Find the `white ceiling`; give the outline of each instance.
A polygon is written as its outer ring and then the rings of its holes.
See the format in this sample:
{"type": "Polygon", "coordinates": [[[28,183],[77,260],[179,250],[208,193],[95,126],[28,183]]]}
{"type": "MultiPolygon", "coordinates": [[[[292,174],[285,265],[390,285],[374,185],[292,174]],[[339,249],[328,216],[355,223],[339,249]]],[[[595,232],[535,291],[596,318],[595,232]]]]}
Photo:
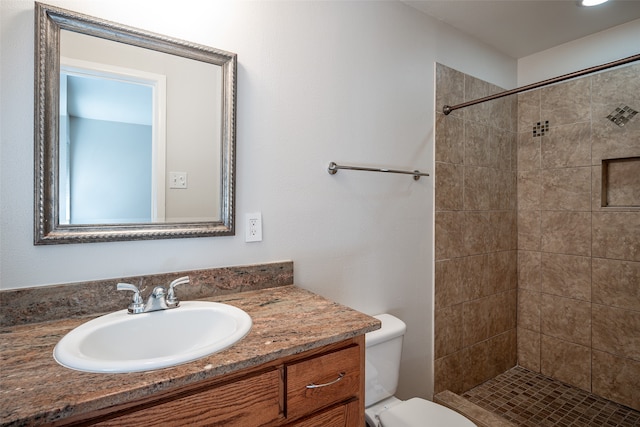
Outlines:
{"type": "MultiPolygon", "coordinates": [[[[577,0],[401,0],[415,8],[451,25],[514,58],[518,59],[607,29],[640,18],[640,0],[611,0],[607,3],[592,7],[580,7],[577,0]]],[[[640,43],[636,40],[629,43],[640,43]]]]}

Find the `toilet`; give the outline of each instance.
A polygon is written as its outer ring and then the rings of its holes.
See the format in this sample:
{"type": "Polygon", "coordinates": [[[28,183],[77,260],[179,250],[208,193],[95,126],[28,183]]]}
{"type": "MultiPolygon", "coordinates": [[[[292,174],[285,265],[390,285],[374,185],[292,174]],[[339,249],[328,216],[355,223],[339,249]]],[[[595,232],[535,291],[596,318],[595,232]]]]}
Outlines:
{"type": "Polygon", "coordinates": [[[406,328],[405,322],[389,314],[373,316],[382,322],[381,329],[366,334],[365,399],[365,419],[368,427],[477,427],[474,423],[460,414],[443,406],[421,398],[412,398],[403,402],[394,396],[397,387],[399,372],[403,338],[406,328]]]}

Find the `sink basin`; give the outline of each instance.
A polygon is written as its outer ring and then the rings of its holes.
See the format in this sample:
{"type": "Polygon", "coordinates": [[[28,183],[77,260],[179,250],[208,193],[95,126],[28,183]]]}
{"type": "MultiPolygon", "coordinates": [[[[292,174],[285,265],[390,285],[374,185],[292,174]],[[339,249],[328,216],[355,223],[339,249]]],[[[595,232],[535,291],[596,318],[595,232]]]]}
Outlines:
{"type": "Polygon", "coordinates": [[[251,317],[241,309],[221,303],[198,301],[181,302],[179,307],[174,309],[137,314],[129,314],[126,309],[99,317],[83,324],[72,330],[59,341],[54,350],[54,358],[59,364],[72,369],[89,372],[106,373],[120,373],[145,371],[173,366],[192,361],[227,348],[239,341],[248,333],[252,325],[251,317]]]}

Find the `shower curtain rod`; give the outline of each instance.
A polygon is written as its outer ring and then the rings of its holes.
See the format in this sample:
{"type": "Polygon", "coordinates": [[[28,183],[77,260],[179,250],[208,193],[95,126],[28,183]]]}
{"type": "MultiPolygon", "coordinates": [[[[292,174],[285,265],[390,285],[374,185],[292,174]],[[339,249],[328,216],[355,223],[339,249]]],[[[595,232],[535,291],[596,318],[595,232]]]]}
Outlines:
{"type": "Polygon", "coordinates": [[[544,86],[582,76],[632,62],[640,60],[640,54],[636,54],[619,60],[603,64],[567,74],[517,88],[505,91],[492,95],[452,106],[446,105],[442,108],[445,115],[449,115],[452,111],[481,103],[526,91],[538,88],[544,86]]]}

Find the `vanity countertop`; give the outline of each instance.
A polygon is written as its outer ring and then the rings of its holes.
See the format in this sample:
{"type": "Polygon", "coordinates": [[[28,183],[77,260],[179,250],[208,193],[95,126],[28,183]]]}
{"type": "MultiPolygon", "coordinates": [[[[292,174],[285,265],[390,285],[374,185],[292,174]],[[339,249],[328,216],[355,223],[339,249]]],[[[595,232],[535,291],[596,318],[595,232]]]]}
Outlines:
{"type": "Polygon", "coordinates": [[[249,313],[253,321],[251,332],[242,340],[228,349],[183,365],[147,372],[119,374],[99,374],[76,371],[59,366],[52,357],[53,348],[66,333],[92,318],[72,319],[2,328],[0,332],[0,425],[36,425],[108,407],[225,374],[230,373],[354,337],[379,328],[381,323],[376,319],[297,287],[292,285],[208,298],[207,300],[225,303],[239,307],[249,313]]]}

